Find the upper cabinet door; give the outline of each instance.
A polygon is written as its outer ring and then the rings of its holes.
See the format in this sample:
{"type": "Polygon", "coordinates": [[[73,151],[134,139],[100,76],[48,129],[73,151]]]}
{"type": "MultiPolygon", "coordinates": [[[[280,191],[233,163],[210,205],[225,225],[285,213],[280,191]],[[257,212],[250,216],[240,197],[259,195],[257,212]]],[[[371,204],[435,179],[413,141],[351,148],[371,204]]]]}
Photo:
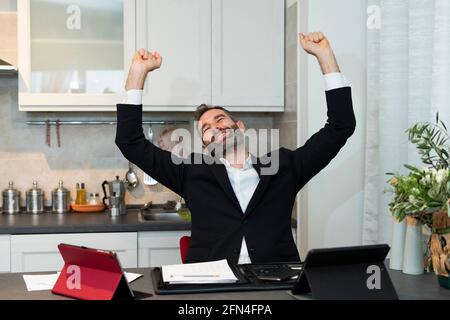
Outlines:
{"type": "Polygon", "coordinates": [[[134,0],[19,0],[19,48],[20,95],[19,100],[21,110],[34,111],[62,110],[67,111],[71,109],[92,111],[99,106],[107,106],[111,108],[123,98],[126,65],[135,49],[133,24],[128,22],[134,20],[134,0]],[[90,106],[85,109],[79,106],[90,106]]]}
{"type": "Polygon", "coordinates": [[[137,47],[159,52],[163,58],[162,68],[150,74],[147,81],[144,94],[144,110],[150,111],[155,110],[191,110],[202,103],[211,104],[211,0],[137,0],[137,47]]]}
{"type": "Polygon", "coordinates": [[[231,108],[232,110],[263,111],[283,111],[284,107],[284,1],[280,0],[212,0],[212,102],[216,105],[236,107],[242,106],[242,108],[231,108]]]}
{"type": "Polygon", "coordinates": [[[284,0],[18,0],[19,70],[19,109],[23,111],[116,111],[115,105],[123,101],[125,80],[134,54],[139,47],[160,52],[163,57],[163,68],[150,74],[146,83],[143,101],[145,111],[192,111],[202,103],[225,106],[234,111],[267,112],[284,111],[284,0]]]}

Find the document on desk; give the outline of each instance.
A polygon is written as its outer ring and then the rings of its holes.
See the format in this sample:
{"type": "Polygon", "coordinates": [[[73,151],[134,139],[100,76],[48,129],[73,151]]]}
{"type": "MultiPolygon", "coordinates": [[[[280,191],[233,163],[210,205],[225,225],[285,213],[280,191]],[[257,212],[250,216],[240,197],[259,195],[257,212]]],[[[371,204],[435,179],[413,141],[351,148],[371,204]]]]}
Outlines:
{"type": "Polygon", "coordinates": [[[51,290],[56,282],[59,275],[60,274],[54,273],[56,274],[38,275],[23,275],[23,278],[25,282],[26,287],[29,292],[34,291],[40,291],[51,290]]]}
{"type": "Polygon", "coordinates": [[[186,264],[172,265],[162,266],[162,271],[163,281],[172,284],[201,284],[224,283],[233,283],[239,281],[229,266],[227,260],[220,260],[220,261],[186,264]]]}

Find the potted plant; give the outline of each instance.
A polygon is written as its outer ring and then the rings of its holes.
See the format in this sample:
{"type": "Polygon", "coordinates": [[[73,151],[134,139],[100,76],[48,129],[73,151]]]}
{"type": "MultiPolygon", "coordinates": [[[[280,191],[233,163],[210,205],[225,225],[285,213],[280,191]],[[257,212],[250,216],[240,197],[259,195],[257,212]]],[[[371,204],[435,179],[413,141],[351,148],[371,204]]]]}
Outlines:
{"type": "Polygon", "coordinates": [[[450,138],[445,124],[437,116],[436,123],[417,123],[407,131],[410,142],[416,146],[424,166],[420,168],[415,166],[406,164],[407,174],[387,173],[392,176],[389,182],[391,187],[390,191],[394,194],[393,201],[388,205],[395,219],[400,222],[404,220],[413,221],[417,225],[429,228],[431,235],[429,242],[429,255],[424,262],[428,270],[433,269],[438,276],[440,284],[450,288],[449,272],[450,268],[450,218],[449,214],[450,180],[449,156],[450,152],[450,138]]]}

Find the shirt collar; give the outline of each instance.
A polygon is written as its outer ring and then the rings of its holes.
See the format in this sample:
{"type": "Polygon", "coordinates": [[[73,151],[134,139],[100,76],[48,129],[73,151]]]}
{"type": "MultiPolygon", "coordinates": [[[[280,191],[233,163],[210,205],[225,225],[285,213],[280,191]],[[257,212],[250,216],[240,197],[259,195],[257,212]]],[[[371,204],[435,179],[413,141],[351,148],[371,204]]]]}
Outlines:
{"type": "Polygon", "coordinates": [[[243,171],[254,168],[253,167],[251,155],[249,155],[247,159],[245,161],[243,165],[243,168],[241,169],[236,168],[232,167],[230,163],[224,158],[223,158],[218,159],[224,164],[227,169],[230,169],[245,170],[243,171]]]}

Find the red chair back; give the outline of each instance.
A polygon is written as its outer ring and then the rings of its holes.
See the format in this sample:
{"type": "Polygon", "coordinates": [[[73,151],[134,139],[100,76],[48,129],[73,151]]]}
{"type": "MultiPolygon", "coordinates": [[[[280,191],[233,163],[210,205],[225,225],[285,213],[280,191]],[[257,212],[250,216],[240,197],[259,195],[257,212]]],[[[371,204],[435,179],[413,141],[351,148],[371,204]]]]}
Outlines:
{"type": "Polygon", "coordinates": [[[180,248],[180,252],[182,263],[185,263],[186,258],[190,242],[191,237],[187,236],[182,236],[184,237],[181,237],[179,242],[180,248]]]}

